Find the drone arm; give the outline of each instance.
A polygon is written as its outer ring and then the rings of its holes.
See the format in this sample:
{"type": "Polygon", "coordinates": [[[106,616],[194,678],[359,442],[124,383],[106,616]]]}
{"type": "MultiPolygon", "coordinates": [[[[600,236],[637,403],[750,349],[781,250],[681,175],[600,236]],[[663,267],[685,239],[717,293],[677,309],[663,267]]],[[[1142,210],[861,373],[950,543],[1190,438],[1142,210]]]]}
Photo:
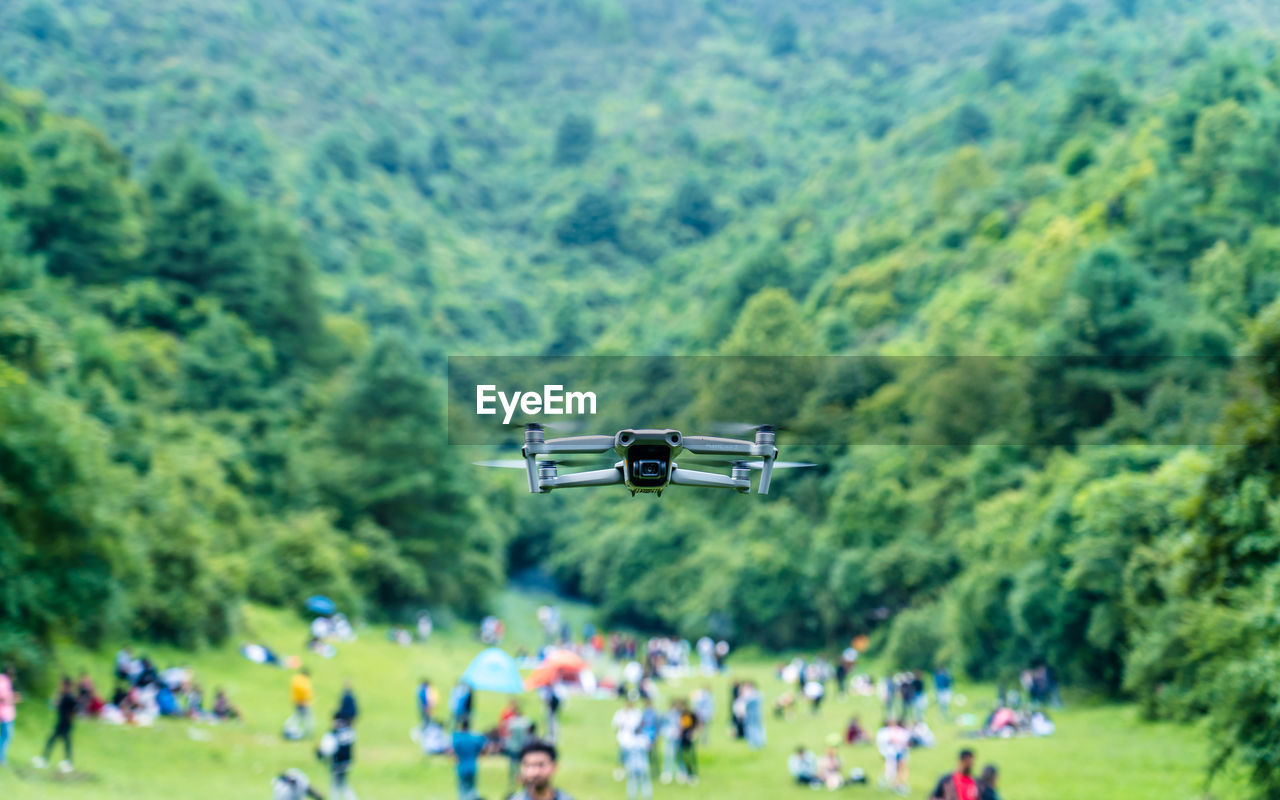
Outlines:
{"type": "Polygon", "coordinates": [[[544,490],[539,486],[538,469],[535,455],[528,452],[526,448],[523,452],[525,461],[530,493],[542,493],[544,490]]]}
{"type": "Polygon", "coordinates": [[[758,483],[757,490],[757,494],[768,494],[775,458],[776,457],[766,457],[761,464],[761,475],[758,483]]]}
{"type": "Polygon", "coordinates": [[[601,486],[619,484],[624,482],[622,469],[616,466],[611,468],[574,473],[556,477],[539,479],[539,486],[542,491],[558,488],[568,488],[584,486],[601,486]]]}
{"type": "Polygon", "coordinates": [[[764,455],[766,451],[776,453],[776,448],[771,445],[765,446],[759,446],[750,441],[721,437],[693,435],[684,437],[681,443],[684,450],[691,453],[701,455],[755,456],[764,455]]]}
{"type": "Polygon", "coordinates": [[[689,469],[683,469],[673,464],[670,475],[670,484],[677,485],[718,488],[730,488],[745,492],[750,490],[750,479],[736,479],[726,475],[689,469]]]}
{"type": "Polygon", "coordinates": [[[530,455],[563,454],[602,454],[611,451],[614,447],[614,437],[605,435],[587,435],[549,439],[542,442],[529,442],[524,445],[524,452],[526,457],[530,455]]]}

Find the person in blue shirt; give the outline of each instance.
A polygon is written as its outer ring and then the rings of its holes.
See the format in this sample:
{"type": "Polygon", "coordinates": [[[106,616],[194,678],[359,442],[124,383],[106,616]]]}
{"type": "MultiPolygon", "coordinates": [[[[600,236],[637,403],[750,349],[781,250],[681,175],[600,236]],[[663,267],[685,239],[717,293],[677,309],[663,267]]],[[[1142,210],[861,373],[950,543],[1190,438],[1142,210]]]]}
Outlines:
{"type": "Polygon", "coordinates": [[[421,725],[419,730],[424,733],[431,721],[431,717],[433,710],[431,695],[431,688],[429,682],[426,678],[422,678],[416,693],[417,706],[421,725]]]}
{"type": "Polygon", "coordinates": [[[934,676],[935,691],[937,702],[944,718],[949,719],[949,708],[951,703],[953,682],[951,674],[945,666],[940,665],[935,669],[934,676]]]}
{"type": "Polygon", "coordinates": [[[469,722],[472,706],[472,694],[471,687],[460,681],[451,692],[450,701],[450,711],[455,727],[459,726],[464,722],[469,722]]]}
{"type": "Polygon", "coordinates": [[[456,766],[459,791],[459,800],[474,800],[478,796],[475,787],[478,764],[478,758],[486,743],[486,736],[470,733],[470,720],[461,720],[452,737],[452,746],[457,762],[456,766]]]}

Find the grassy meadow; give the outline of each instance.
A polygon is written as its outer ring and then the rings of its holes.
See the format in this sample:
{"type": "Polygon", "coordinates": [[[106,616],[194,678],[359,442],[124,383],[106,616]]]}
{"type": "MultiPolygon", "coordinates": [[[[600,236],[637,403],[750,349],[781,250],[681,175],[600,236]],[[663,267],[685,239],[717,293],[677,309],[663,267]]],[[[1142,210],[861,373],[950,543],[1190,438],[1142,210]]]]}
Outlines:
{"type": "MultiPolygon", "coordinates": [[[[160,667],[190,664],[211,698],[214,687],[225,687],[246,718],[242,724],[208,725],[162,719],[150,728],[119,727],[81,721],[75,730],[76,772],[67,776],[29,766],[48,732],[51,715],[42,698],[26,696],[10,755],[13,768],[0,771],[0,796],[7,800],[267,798],[271,776],[290,766],[302,767],[327,795],[327,775],[313,754],[314,743],[282,741],[278,730],[289,712],[288,671],[249,663],[238,654],[236,645],[190,654],[158,647],[146,648],[160,667]]],[[[963,743],[976,747],[979,766],[992,762],[1000,767],[1002,796],[1016,800],[1190,800],[1204,797],[1205,738],[1193,727],[1141,722],[1132,706],[1091,704],[1068,693],[1068,708],[1055,715],[1058,732],[1048,739],[966,740],[931,707],[929,719],[939,738],[936,748],[911,752],[911,797],[923,797],[963,743]]],[[[316,687],[318,721],[336,707],[344,677],[353,680],[361,710],[352,785],[361,799],[444,798],[456,796],[451,759],[423,756],[408,736],[415,714],[413,693],[420,676],[436,681],[443,695],[480,646],[463,625],[440,631],[428,644],[403,647],[387,640],[385,627],[363,628],[356,642],[339,646],[335,658],[305,657],[316,687]]],[[[784,722],[766,715],[767,749],[755,754],[727,736],[725,720],[730,675],[757,679],[770,702],[781,688],[772,671],[779,657],[745,652],[730,658],[730,673],[710,680],[718,708],[710,744],[699,753],[701,780],[697,786],[655,784],[655,797],[688,800],[777,798],[809,793],[789,783],[784,762],[799,743],[820,752],[855,712],[867,726],[879,723],[874,697],[826,702],[817,717],[804,708],[784,722]]],[[[615,751],[609,722],[617,704],[611,701],[571,697],[562,711],[560,786],[579,800],[623,798],[625,787],[611,778],[615,751]]],[[[285,654],[302,652],[306,625],[290,613],[246,607],[246,635],[285,654]]],[[[507,592],[500,602],[508,624],[507,649],[538,642],[534,610],[546,597],[507,592]]],[[[86,668],[105,692],[113,648],[93,653],[67,646],[59,649],[60,666],[74,675],[86,668]]],[[[841,796],[892,797],[873,785],[881,763],[872,746],[839,747],[845,766],[861,766],[873,779],[871,785],[841,790],[841,796]]],[[[479,787],[484,798],[505,797],[506,760],[482,759],[479,787]]],[[[983,716],[993,692],[989,685],[958,685],[967,705],[955,710],[983,716]]],[[[475,712],[481,728],[493,724],[506,697],[478,692],[475,712]]],[[[686,693],[705,682],[699,676],[661,686],[665,697],[686,693]]],[[[589,609],[562,606],[568,620],[579,623],[589,617],[589,609]]],[[[1212,798],[1236,798],[1228,785],[1215,783],[1212,798]]],[[[524,706],[541,725],[541,708],[531,694],[524,706]]]]}

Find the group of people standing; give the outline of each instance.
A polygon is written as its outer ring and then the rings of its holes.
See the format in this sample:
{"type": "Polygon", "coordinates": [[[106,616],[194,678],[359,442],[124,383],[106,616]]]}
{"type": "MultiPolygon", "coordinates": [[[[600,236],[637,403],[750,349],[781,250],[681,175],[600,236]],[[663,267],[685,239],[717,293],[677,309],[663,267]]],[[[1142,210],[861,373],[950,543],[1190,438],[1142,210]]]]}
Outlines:
{"type": "Polygon", "coordinates": [[[694,692],[689,699],[677,698],[672,700],[666,712],[662,713],[655,709],[651,695],[642,696],[639,708],[630,696],[612,718],[618,749],[618,765],[613,773],[616,781],[626,780],[628,800],[652,797],[652,774],[660,767],[659,780],[664,783],[698,784],[698,745],[706,743],[714,705],[710,691],[705,687],[694,692]]]}
{"type": "MultiPolygon", "coordinates": [[[[350,680],[344,682],[343,691],[337,708],[332,715],[330,728],[321,736],[316,751],[316,757],[327,764],[330,775],[331,800],[355,800],[355,794],[350,784],[350,772],[354,763],[356,734],[354,725],[359,716],[359,706],[350,680]]],[[[289,694],[293,710],[285,722],[282,731],[283,738],[292,741],[309,739],[313,734],[315,725],[313,709],[315,693],[309,670],[301,666],[290,679],[289,694]]],[[[276,783],[284,783],[287,776],[281,776],[276,783]]]]}

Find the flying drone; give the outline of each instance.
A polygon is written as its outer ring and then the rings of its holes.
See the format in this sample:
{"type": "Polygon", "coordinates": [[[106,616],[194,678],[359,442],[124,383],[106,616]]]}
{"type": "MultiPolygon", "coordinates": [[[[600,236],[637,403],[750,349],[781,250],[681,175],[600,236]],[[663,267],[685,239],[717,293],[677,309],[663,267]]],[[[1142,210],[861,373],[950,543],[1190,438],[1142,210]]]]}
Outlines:
{"type": "Polygon", "coordinates": [[[709,436],[686,436],[674,429],[623,429],[612,435],[593,435],[547,438],[542,424],[530,423],[525,426],[522,459],[474,462],[481,466],[526,469],[530,492],[543,493],[559,488],[623,484],[634,495],[638,493],[660,494],[669,485],[733,489],[744,494],[751,491],[751,469],[760,470],[757,493],[767,495],[774,469],[812,467],[813,463],[777,461],[776,430],[770,425],[750,426],[754,433],[754,440],[709,436]],[[560,459],[560,455],[584,455],[605,456],[612,453],[621,459],[609,467],[560,475],[557,467],[590,465],[594,460],[560,459]],[[683,452],[692,455],[684,462],[729,467],[729,474],[683,468],[674,459],[683,452]]]}

